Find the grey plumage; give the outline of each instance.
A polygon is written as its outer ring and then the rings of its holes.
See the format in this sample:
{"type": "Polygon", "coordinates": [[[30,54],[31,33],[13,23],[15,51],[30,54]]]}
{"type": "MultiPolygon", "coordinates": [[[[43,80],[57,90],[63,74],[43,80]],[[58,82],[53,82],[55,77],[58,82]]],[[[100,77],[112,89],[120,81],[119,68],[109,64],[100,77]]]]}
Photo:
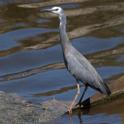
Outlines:
{"type": "MultiPolygon", "coordinates": [[[[95,89],[104,94],[109,95],[111,94],[111,92],[107,85],[107,84],[104,83],[101,77],[95,69],[87,59],[78,51],[74,48],[69,40],[69,39],[66,32],[66,17],[62,8],[58,7],[52,7],[51,9],[47,9],[47,11],[51,11],[52,12],[59,15],[60,22],[59,29],[60,33],[60,37],[62,48],[64,60],[66,66],[68,70],[75,78],[78,84],[77,85],[78,90],[77,94],[78,96],[79,90],[80,92],[79,86],[79,82],[83,82],[86,87],[79,101],[79,105],[80,104],[84,95],[86,91],[88,86],[95,89]]],[[[69,110],[71,110],[73,105],[75,102],[77,98],[78,97],[76,95],[71,106],[69,110]]]]}
{"type": "Polygon", "coordinates": [[[67,54],[64,54],[66,63],[68,64],[66,65],[71,74],[78,80],[82,82],[84,82],[84,84],[89,86],[95,89],[96,89],[102,93],[108,95],[110,94],[110,91],[106,84],[105,84],[100,76],[95,69],[85,57],[77,51],[74,47],[70,45],[71,46],[69,46],[65,49],[70,49],[66,51],[69,51],[65,53],[67,54]]]}
{"type": "Polygon", "coordinates": [[[82,82],[87,83],[87,85],[91,86],[92,88],[99,89],[100,92],[108,95],[110,94],[110,91],[106,84],[102,82],[104,81],[102,79],[95,69],[87,59],[79,52],[75,49],[69,41],[68,37],[66,33],[66,17],[63,11],[62,11],[63,13],[61,14],[60,21],[60,40],[61,38],[63,52],[64,60],[66,64],[66,66],[70,73],[78,80],[82,82]]]}

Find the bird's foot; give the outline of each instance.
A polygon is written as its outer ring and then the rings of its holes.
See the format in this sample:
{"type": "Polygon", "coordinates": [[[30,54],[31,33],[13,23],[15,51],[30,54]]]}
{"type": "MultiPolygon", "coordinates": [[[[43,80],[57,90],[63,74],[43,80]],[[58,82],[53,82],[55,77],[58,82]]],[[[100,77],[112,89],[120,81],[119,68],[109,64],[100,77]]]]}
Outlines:
{"type": "Polygon", "coordinates": [[[73,105],[71,104],[68,108],[69,115],[73,114],[72,113],[73,105]]]}
{"type": "Polygon", "coordinates": [[[68,109],[69,115],[73,114],[72,113],[72,108],[70,106],[68,109]]]}
{"type": "Polygon", "coordinates": [[[74,106],[79,106],[81,109],[82,104],[83,103],[79,102],[74,106]]]}
{"type": "Polygon", "coordinates": [[[80,101],[74,106],[79,106],[80,109],[83,105],[83,107],[87,107],[91,105],[90,100],[90,98],[88,98],[82,102],[80,101]]]}

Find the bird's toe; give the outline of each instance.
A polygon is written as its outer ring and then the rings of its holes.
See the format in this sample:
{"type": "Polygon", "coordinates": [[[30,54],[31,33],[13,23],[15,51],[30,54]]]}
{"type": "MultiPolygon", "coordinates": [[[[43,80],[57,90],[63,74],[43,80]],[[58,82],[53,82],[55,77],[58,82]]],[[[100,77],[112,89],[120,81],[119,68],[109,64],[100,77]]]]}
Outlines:
{"type": "Polygon", "coordinates": [[[72,113],[72,109],[71,105],[68,109],[69,114],[71,115],[72,113]]]}

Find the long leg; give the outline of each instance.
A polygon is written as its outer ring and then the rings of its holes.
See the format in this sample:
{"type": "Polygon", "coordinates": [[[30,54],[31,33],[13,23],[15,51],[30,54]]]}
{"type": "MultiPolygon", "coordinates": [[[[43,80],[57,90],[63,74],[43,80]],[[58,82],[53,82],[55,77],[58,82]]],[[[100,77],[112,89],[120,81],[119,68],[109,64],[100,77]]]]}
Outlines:
{"type": "Polygon", "coordinates": [[[84,96],[86,91],[87,91],[88,87],[89,86],[85,85],[85,88],[79,101],[76,105],[79,105],[81,108],[81,102],[84,96]]]}
{"type": "Polygon", "coordinates": [[[68,109],[70,115],[72,113],[72,109],[75,104],[75,103],[77,99],[80,94],[80,86],[78,82],[77,85],[77,92],[71,104],[68,109]]]}

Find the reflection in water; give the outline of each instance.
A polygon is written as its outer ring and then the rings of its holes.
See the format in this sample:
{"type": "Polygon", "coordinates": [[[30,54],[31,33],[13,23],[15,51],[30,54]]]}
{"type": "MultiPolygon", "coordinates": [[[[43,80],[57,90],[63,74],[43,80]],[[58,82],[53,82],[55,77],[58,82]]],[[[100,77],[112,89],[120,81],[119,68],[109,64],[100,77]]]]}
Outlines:
{"type": "MultiPolygon", "coordinates": [[[[101,75],[106,80],[111,83],[114,81],[119,82],[123,81],[124,70],[123,65],[124,67],[124,55],[123,57],[124,49],[124,0],[106,0],[102,1],[92,0],[67,0],[63,1],[53,0],[36,0],[26,0],[1,0],[0,3],[0,71],[0,90],[3,90],[7,92],[15,92],[34,102],[41,102],[42,100],[51,98],[51,96],[55,96],[59,99],[66,100],[70,100],[73,95],[75,91],[75,81],[68,73],[64,66],[63,61],[61,49],[59,40],[58,21],[57,16],[46,13],[40,13],[39,9],[46,7],[54,5],[58,5],[63,7],[67,16],[68,22],[68,32],[70,39],[75,47],[87,57],[95,66],[101,75]],[[29,8],[22,8],[17,6],[24,6],[29,8]]],[[[108,108],[90,109],[87,113],[83,114],[78,112],[72,115],[70,122],[67,114],[63,116],[59,123],[68,124],[69,122],[73,124],[77,123],[81,124],[102,123],[115,123],[117,124],[122,122],[124,108],[119,108],[115,106],[123,106],[123,104],[119,104],[116,101],[114,106],[108,106],[107,104],[108,108]],[[108,113],[109,108],[114,108],[109,111],[108,113]]],[[[92,94],[89,89],[87,96],[91,96],[92,94]]],[[[119,103],[123,103],[121,100],[119,103]]]]}
{"type": "Polygon", "coordinates": [[[60,122],[64,124],[122,124],[123,122],[124,112],[124,108],[123,103],[124,105],[124,100],[122,99],[118,99],[109,103],[106,103],[105,105],[93,107],[91,108],[83,109],[79,111],[74,111],[74,114],[73,112],[72,116],[65,114],[64,117],[61,118],[53,122],[55,124],[59,124],[60,122]]]}
{"type": "Polygon", "coordinates": [[[54,64],[50,64],[46,66],[42,66],[37,68],[36,67],[32,69],[26,70],[21,72],[8,74],[6,75],[1,76],[0,79],[1,82],[11,80],[19,79],[28,77],[39,73],[43,73],[43,72],[57,69],[60,69],[64,67],[64,64],[62,63],[56,63],[54,64]]]}
{"type": "Polygon", "coordinates": [[[78,115],[70,116],[64,116],[64,119],[60,119],[58,122],[58,120],[53,122],[54,123],[49,122],[52,124],[62,124],[60,123],[67,124],[122,124],[122,117],[121,119],[120,115],[116,114],[109,115],[105,114],[88,115],[76,114],[78,115]]]}
{"type": "MultiPolygon", "coordinates": [[[[99,114],[97,115],[92,115],[86,116],[78,115],[79,120],[79,124],[86,124],[84,123],[89,124],[87,123],[94,124],[104,124],[102,123],[107,124],[121,124],[121,117],[118,115],[109,115],[103,114],[99,114]]],[[[73,122],[72,124],[74,124],[73,122]]]]}

